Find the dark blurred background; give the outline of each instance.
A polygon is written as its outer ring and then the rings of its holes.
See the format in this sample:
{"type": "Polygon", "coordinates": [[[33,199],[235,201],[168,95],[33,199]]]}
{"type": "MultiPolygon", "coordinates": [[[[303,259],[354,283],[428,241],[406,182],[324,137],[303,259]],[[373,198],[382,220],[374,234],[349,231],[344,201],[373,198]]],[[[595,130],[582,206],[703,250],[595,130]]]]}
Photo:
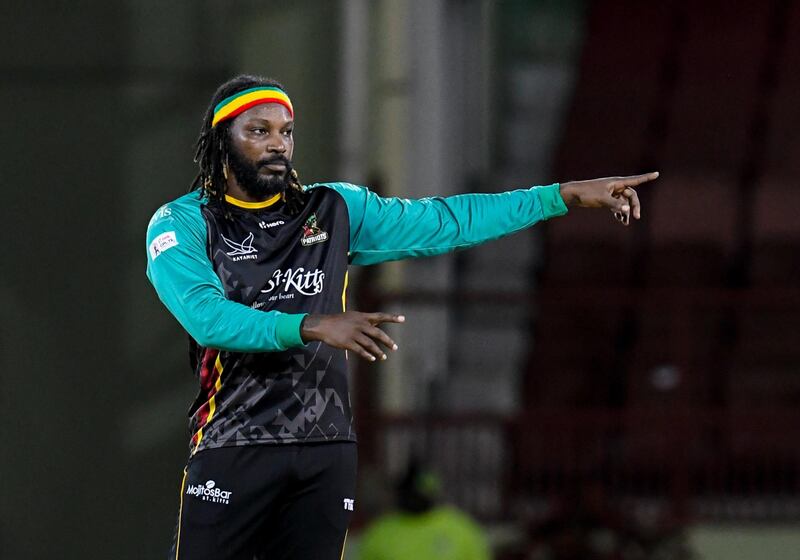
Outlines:
{"type": "Polygon", "coordinates": [[[623,229],[604,211],[577,211],[523,233],[456,255],[353,271],[350,302],[360,310],[401,310],[408,325],[392,331],[402,350],[384,366],[357,366],[352,373],[360,443],[360,488],[348,557],[356,556],[359,530],[391,505],[389,488],[415,456],[439,473],[444,498],[482,522],[497,558],[725,558],[800,558],[800,265],[800,188],[800,1],[315,0],[6,1],[0,26],[2,216],[8,260],[1,278],[0,391],[0,558],[164,558],[172,535],[189,438],[185,414],[195,392],[183,334],[145,279],[144,229],[155,208],[185,192],[194,175],[193,148],[207,104],[218,84],[241,71],[272,76],[285,84],[297,111],[295,163],[304,182],[343,180],[370,186],[385,195],[410,197],[504,190],[538,184],[659,170],[662,178],[641,188],[642,221],[623,229]]]}

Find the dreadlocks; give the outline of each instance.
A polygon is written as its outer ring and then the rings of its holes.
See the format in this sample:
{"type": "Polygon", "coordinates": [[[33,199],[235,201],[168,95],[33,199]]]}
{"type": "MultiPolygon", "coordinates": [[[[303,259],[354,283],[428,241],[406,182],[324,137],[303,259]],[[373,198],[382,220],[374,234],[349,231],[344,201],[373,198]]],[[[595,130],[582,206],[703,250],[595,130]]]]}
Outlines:
{"type": "MultiPolygon", "coordinates": [[[[216,91],[206,112],[200,135],[197,141],[194,161],[199,165],[199,171],[191,185],[190,190],[201,190],[210,201],[215,202],[224,208],[224,198],[227,187],[228,159],[230,151],[230,127],[232,119],[221,122],[215,126],[212,126],[215,108],[220,102],[241,91],[257,87],[276,87],[284,90],[280,83],[270,79],[248,75],[240,75],[221,85],[216,91]]],[[[288,188],[284,194],[286,209],[292,216],[298,214],[305,202],[305,195],[296,170],[289,167],[288,188]]],[[[227,209],[225,215],[229,216],[227,209]]]]}

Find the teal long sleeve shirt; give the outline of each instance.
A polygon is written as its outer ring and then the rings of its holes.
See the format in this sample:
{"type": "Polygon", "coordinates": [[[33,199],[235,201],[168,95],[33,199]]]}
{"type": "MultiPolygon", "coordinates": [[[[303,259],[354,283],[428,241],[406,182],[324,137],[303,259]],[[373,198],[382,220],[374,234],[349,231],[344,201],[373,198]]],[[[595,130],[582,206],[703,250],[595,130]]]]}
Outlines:
{"type": "MultiPolygon", "coordinates": [[[[346,202],[350,232],[349,260],[351,264],[366,265],[401,259],[431,256],[470,247],[523,230],[542,220],[566,214],[567,209],[559,193],[559,184],[517,190],[495,194],[468,194],[412,200],[380,197],[366,188],[345,183],[321,183],[312,185],[306,189],[328,188],[339,194],[346,202]]],[[[161,207],[151,219],[147,233],[147,275],[163,303],[183,327],[201,346],[236,352],[259,352],[278,351],[304,345],[299,328],[305,314],[260,311],[227,299],[220,280],[213,268],[207,249],[208,232],[201,211],[205,200],[195,191],[161,207]]]]}

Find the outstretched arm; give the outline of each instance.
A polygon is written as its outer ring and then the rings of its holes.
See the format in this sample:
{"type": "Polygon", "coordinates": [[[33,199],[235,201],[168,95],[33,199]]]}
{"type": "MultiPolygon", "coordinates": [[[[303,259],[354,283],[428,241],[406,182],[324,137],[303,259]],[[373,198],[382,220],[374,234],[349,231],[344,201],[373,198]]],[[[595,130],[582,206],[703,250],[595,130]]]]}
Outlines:
{"type": "Polygon", "coordinates": [[[353,264],[367,265],[394,260],[436,255],[477,245],[524,229],[542,220],[565,214],[567,209],[559,193],[559,184],[494,194],[466,194],[447,197],[434,197],[415,200],[396,198],[383,198],[365,188],[343,183],[321,185],[335,190],[346,200],[350,221],[350,259],[353,264]]]}
{"type": "Polygon", "coordinates": [[[629,177],[616,177],[564,183],[493,194],[466,194],[447,197],[433,197],[416,200],[380,197],[366,188],[344,183],[315,185],[311,188],[324,186],[335,190],[345,199],[350,219],[350,259],[353,264],[368,265],[387,261],[435,255],[470,247],[523,230],[540,221],[566,214],[568,206],[603,207],[611,209],[617,219],[628,226],[631,214],[638,220],[641,212],[638,197],[633,187],[656,178],[658,172],[629,177]]]}
{"type": "MultiPolygon", "coordinates": [[[[640,202],[634,187],[658,177],[658,172],[630,177],[617,177],[567,183],[497,194],[472,194],[443,198],[412,200],[379,197],[365,188],[342,183],[323,185],[338,191],[346,201],[350,215],[351,261],[356,264],[371,264],[389,260],[438,254],[460,248],[471,246],[521,230],[543,219],[565,214],[568,206],[608,207],[622,224],[629,225],[631,215],[638,220],[641,216],[640,202]]],[[[381,313],[348,312],[334,315],[307,315],[300,326],[303,342],[318,340],[335,347],[353,351],[369,361],[385,360],[387,355],[381,346],[396,352],[397,344],[377,326],[383,323],[403,323],[406,317],[381,313]]]]}

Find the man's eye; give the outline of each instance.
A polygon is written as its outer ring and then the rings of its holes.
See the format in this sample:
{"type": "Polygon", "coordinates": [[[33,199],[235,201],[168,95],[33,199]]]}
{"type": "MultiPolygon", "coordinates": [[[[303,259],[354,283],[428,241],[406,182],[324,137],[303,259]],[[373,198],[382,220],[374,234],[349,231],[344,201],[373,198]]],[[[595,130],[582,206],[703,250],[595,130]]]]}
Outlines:
{"type": "Polygon", "coordinates": [[[264,134],[266,133],[266,129],[262,128],[255,128],[251,129],[253,133],[258,134],[264,134]]]}
{"type": "Polygon", "coordinates": [[[285,130],[283,134],[286,136],[291,136],[293,132],[293,129],[288,129],[290,130],[285,130]]]}

